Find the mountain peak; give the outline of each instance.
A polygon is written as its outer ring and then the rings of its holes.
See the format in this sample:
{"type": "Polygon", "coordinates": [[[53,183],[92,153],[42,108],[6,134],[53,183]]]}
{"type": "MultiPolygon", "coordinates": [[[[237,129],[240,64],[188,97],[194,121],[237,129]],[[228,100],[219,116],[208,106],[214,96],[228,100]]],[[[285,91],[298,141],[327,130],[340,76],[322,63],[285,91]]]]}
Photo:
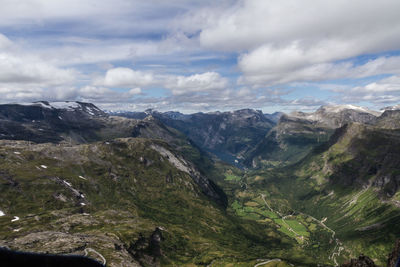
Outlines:
{"type": "Polygon", "coordinates": [[[58,101],[54,102],[42,101],[36,101],[38,102],[26,103],[16,103],[16,105],[27,106],[38,106],[44,108],[56,110],[71,111],[82,111],[92,116],[104,116],[105,114],[103,111],[93,104],[91,103],[82,102],[76,101],[58,101]]]}
{"type": "Polygon", "coordinates": [[[389,110],[393,111],[396,110],[400,110],[400,104],[397,104],[399,105],[385,107],[381,109],[381,111],[385,111],[389,110]]]}
{"type": "Polygon", "coordinates": [[[376,116],[380,114],[379,112],[374,111],[370,110],[367,108],[359,106],[348,104],[344,105],[329,105],[321,106],[316,112],[334,113],[338,113],[347,110],[353,110],[359,112],[372,114],[376,116]]]}
{"type": "Polygon", "coordinates": [[[323,124],[327,126],[335,128],[340,127],[346,123],[353,122],[359,122],[369,124],[373,123],[376,119],[381,113],[370,110],[366,108],[353,105],[325,105],[327,106],[322,106],[316,111],[311,113],[299,112],[293,112],[289,115],[292,117],[303,119],[323,124]]]}

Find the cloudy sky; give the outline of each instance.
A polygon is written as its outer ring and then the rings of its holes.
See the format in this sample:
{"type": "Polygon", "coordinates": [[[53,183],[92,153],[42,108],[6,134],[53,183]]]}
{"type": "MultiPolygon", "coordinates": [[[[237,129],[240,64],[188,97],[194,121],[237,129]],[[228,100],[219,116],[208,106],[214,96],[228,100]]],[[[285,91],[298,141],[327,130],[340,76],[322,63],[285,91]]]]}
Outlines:
{"type": "Polygon", "coordinates": [[[377,109],[400,103],[400,0],[240,0],[51,0],[0,0],[0,99],[2,103],[18,102],[78,100],[92,102],[105,109],[144,110],[151,107],[160,110],[179,110],[185,112],[255,108],[270,112],[277,110],[312,110],[323,104],[334,103],[338,104],[349,103],[377,109]]]}

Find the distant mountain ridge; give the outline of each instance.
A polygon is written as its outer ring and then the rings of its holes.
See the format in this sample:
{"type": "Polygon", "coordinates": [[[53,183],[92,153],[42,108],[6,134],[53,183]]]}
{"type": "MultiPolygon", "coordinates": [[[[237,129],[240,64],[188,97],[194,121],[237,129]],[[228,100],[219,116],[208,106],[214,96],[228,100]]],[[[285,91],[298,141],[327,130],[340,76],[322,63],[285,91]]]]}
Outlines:
{"type": "Polygon", "coordinates": [[[81,142],[85,140],[93,140],[95,137],[95,132],[104,126],[100,119],[107,117],[107,114],[91,103],[75,102],[56,102],[51,104],[48,102],[43,101],[27,104],[10,104],[0,105],[0,139],[23,140],[30,140],[36,142],[59,142],[68,137],[77,141],[81,142]]]}
{"type": "Polygon", "coordinates": [[[293,112],[289,114],[282,115],[276,126],[252,149],[246,152],[245,159],[245,165],[255,167],[263,165],[271,166],[292,164],[303,158],[315,147],[328,140],[334,130],[346,124],[356,122],[371,125],[375,125],[380,121],[385,112],[381,116],[381,113],[364,108],[352,105],[331,105],[327,106],[322,106],[314,112],[309,113],[301,112],[293,112]]]}
{"type": "Polygon", "coordinates": [[[129,118],[142,119],[150,115],[168,126],[176,129],[183,133],[197,145],[204,150],[212,153],[218,157],[232,164],[237,164],[242,161],[245,152],[257,143],[260,139],[264,137],[268,132],[276,123],[277,118],[281,116],[281,112],[273,115],[265,115],[260,111],[249,109],[243,109],[229,112],[217,112],[186,114],[172,111],[168,112],[159,112],[152,110],[148,110],[144,112],[140,112],[110,113],[110,114],[129,118]]]}
{"type": "Polygon", "coordinates": [[[337,128],[342,126],[347,123],[354,122],[358,122],[368,124],[374,124],[376,119],[380,114],[379,112],[372,111],[368,109],[352,105],[330,105],[326,106],[322,106],[314,112],[310,113],[296,112],[289,114],[289,116],[296,117],[309,120],[328,127],[333,128],[337,128]]]}
{"type": "Polygon", "coordinates": [[[254,167],[264,165],[271,166],[294,163],[310,152],[312,148],[321,143],[327,141],[334,130],[348,123],[357,122],[370,125],[377,125],[388,128],[395,128],[399,127],[400,112],[396,106],[386,108],[382,113],[351,105],[333,105],[323,106],[311,113],[297,112],[286,114],[279,112],[272,114],[264,114],[260,111],[249,109],[245,109],[227,112],[217,112],[185,114],[176,111],[160,112],[150,109],[143,112],[105,112],[90,103],[68,101],[64,102],[52,102],[41,101],[32,103],[0,105],[0,139],[28,139],[37,142],[49,142],[72,141],[81,143],[104,139],[108,136],[127,137],[132,135],[131,131],[138,122],[132,121],[122,121],[116,117],[124,117],[136,120],[142,120],[150,116],[167,126],[182,132],[200,148],[213,154],[217,157],[232,164],[240,166],[254,167]],[[117,133],[115,127],[121,127],[123,134],[117,133]]]}

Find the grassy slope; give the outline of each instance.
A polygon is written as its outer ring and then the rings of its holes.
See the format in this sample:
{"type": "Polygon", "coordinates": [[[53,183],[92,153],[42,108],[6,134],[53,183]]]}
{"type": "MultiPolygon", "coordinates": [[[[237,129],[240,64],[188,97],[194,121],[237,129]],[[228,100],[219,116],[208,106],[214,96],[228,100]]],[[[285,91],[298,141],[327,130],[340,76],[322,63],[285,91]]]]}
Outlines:
{"type": "Polygon", "coordinates": [[[163,257],[160,262],[164,265],[205,265],[212,262],[216,266],[230,263],[236,265],[253,266],[258,258],[272,258],[279,257],[301,265],[311,263],[312,259],[303,254],[294,241],[265,224],[239,218],[216,205],[203,196],[189,175],[176,169],[149,146],[154,142],[173,151],[174,150],[162,142],[142,139],[120,139],[109,143],[102,142],[85,145],[66,147],[48,144],[34,145],[27,149],[27,143],[2,145],[0,149],[0,169],[2,170],[0,182],[0,209],[7,214],[0,218],[0,242],[15,249],[61,253],[82,253],[85,246],[94,248],[105,256],[110,266],[123,262],[127,258],[126,249],[136,241],[141,234],[148,236],[158,225],[164,228],[163,234],[165,239],[162,243],[163,257]],[[84,198],[77,197],[67,183],[82,194],[84,198]],[[68,234],[56,242],[52,235],[68,234]],[[20,221],[10,222],[14,215],[20,217],[20,221]],[[29,240],[29,236],[33,236],[42,241],[29,240]]]}
{"type": "MultiPolygon", "coordinates": [[[[399,149],[398,142],[398,133],[394,131],[385,131],[371,127],[355,124],[345,129],[345,132],[332,141],[332,146],[322,147],[316,150],[300,163],[289,168],[255,172],[249,175],[248,183],[250,188],[249,199],[256,199],[260,193],[266,194],[272,206],[286,214],[302,212],[311,215],[320,220],[326,218],[325,224],[336,232],[336,236],[344,245],[344,250],[338,260],[342,261],[349,256],[355,257],[362,253],[372,258],[379,264],[383,264],[395,240],[400,234],[400,214],[399,209],[394,202],[397,196],[387,197],[387,191],[394,188],[391,184],[382,188],[372,185],[378,176],[391,177],[398,171],[397,162],[399,149]]],[[[317,244],[322,254],[332,250],[331,246],[311,243],[312,246],[307,248],[313,250],[317,244]]],[[[322,234],[311,231],[311,240],[315,236],[322,234]]],[[[281,230],[294,237],[286,228],[281,230]]],[[[308,229],[316,227],[305,224],[308,229]]],[[[320,237],[313,239],[320,242],[320,237]]],[[[271,220],[277,221],[273,217],[269,216],[271,220]]],[[[329,241],[329,235],[324,241],[329,241]]]]}

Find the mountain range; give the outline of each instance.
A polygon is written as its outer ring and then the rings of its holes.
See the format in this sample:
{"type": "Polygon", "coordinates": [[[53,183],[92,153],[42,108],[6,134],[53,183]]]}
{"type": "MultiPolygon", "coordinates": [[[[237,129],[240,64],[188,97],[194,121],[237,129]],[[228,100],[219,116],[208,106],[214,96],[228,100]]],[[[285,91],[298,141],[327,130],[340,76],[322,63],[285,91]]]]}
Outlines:
{"type": "Polygon", "coordinates": [[[142,112],[104,112],[91,103],[75,102],[41,102],[0,105],[0,247],[18,251],[87,256],[108,266],[337,266],[363,254],[378,265],[383,265],[400,234],[400,107],[394,106],[378,112],[351,105],[324,106],[311,113],[302,112],[265,114],[261,111],[246,109],[233,111],[187,114],[149,110],[142,112]]]}

